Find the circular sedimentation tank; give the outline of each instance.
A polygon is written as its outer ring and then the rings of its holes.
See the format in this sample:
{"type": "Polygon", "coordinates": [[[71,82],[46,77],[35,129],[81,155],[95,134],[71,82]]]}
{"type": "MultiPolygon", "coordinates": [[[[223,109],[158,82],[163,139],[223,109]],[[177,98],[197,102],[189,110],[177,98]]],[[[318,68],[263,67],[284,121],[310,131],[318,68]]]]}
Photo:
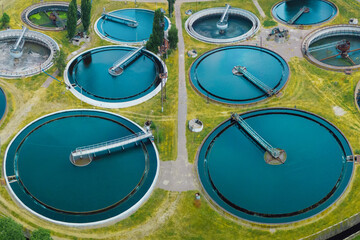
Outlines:
{"type": "Polygon", "coordinates": [[[109,112],[93,110],[68,110],[47,115],[36,120],[29,124],[18,133],[11,142],[6,150],[4,164],[4,174],[10,193],[20,205],[39,217],[58,224],[80,227],[92,226],[114,222],[126,217],[138,209],[149,196],[156,182],[159,169],[159,160],[156,148],[151,139],[147,138],[135,143],[128,144],[122,148],[107,150],[94,154],[92,162],[85,166],[75,166],[69,159],[70,153],[78,147],[101,143],[146,131],[135,123],[123,117],[109,112]]]}
{"type": "Polygon", "coordinates": [[[260,26],[260,22],[258,18],[252,13],[248,11],[242,9],[236,8],[230,8],[228,12],[227,29],[224,31],[219,30],[217,24],[225,11],[226,7],[215,8],[205,9],[195,13],[189,17],[185,23],[185,28],[189,35],[199,40],[204,42],[217,44],[224,43],[231,43],[245,40],[253,36],[259,30],[260,26]]]}
{"type": "MultiPolygon", "coordinates": [[[[111,16],[102,15],[95,23],[94,26],[95,31],[101,38],[116,44],[141,44],[148,40],[152,32],[153,23],[154,15],[154,11],[145,9],[121,9],[107,13],[111,15],[111,16]],[[134,26],[123,21],[116,18],[116,17],[120,17],[122,19],[128,19],[134,21],[134,26]]],[[[164,31],[168,31],[170,27],[170,20],[166,17],[164,17],[164,31]]]]}
{"type": "Polygon", "coordinates": [[[5,93],[1,87],[0,89],[0,123],[3,118],[4,118],[7,106],[7,102],[5,93]]]}
{"type": "Polygon", "coordinates": [[[8,29],[10,30],[0,31],[0,76],[7,78],[15,78],[31,76],[40,73],[41,69],[45,70],[49,68],[53,65],[53,59],[59,48],[58,44],[50,37],[42,33],[33,31],[26,31],[24,36],[25,42],[23,48],[23,55],[19,58],[14,58],[9,52],[23,31],[19,30],[8,29]]]}
{"type": "MultiPolygon", "coordinates": [[[[33,28],[42,30],[59,31],[64,30],[66,25],[68,8],[69,8],[69,2],[40,2],[42,3],[35,4],[28,7],[22,12],[21,17],[22,21],[33,28]]],[[[78,17],[77,25],[81,24],[81,18],[80,20],[81,14],[79,7],[77,10],[77,19],[78,17]]]]}
{"type": "MultiPolygon", "coordinates": [[[[66,84],[70,87],[70,91],[81,100],[93,105],[108,108],[120,108],[132,106],[143,102],[155,96],[161,89],[161,80],[158,74],[167,72],[166,66],[160,58],[147,50],[141,50],[140,55],[128,64],[124,70],[118,75],[114,74],[110,74],[109,69],[118,61],[135,51],[138,48],[126,46],[107,46],[91,49],[76,56],[68,63],[64,74],[66,84]]],[[[166,77],[162,82],[166,83],[166,77]]]]}
{"type": "Polygon", "coordinates": [[[189,74],[190,83],[198,93],[210,100],[227,104],[248,104],[257,102],[266,99],[271,96],[278,93],[285,85],[289,77],[289,68],[285,60],[274,52],[267,49],[254,46],[240,45],[217,48],[205,53],[195,60],[190,69],[189,74]],[[260,81],[259,85],[254,82],[250,80],[249,76],[236,72],[234,66],[245,67],[248,74],[255,78],[256,81],[260,81]]]}
{"type": "Polygon", "coordinates": [[[314,64],[320,67],[331,70],[342,71],[352,69],[359,69],[360,65],[360,27],[355,25],[335,25],[333,26],[323,27],[312,32],[303,39],[302,46],[302,52],[307,59],[314,64]]]}
{"type": "Polygon", "coordinates": [[[248,125],[254,130],[274,148],[283,150],[286,154],[286,161],[273,164],[265,161],[267,151],[236,121],[231,118],[223,122],[210,133],[203,142],[197,154],[197,168],[200,181],[208,196],[223,210],[237,217],[253,222],[269,224],[279,224],[303,220],[319,213],[331,206],[343,193],[351,180],[354,167],[354,161],[348,161],[347,157],[353,155],[351,147],[343,134],[333,125],[326,120],[314,114],[296,109],[270,108],[245,113],[241,115],[248,125]]]}
{"type": "Polygon", "coordinates": [[[275,19],[280,22],[285,24],[292,25],[316,25],[324,23],[334,18],[338,11],[336,5],[329,1],[325,0],[291,0],[287,1],[282,1],[274,5],[272,9],[272,14],[275,19]]]}

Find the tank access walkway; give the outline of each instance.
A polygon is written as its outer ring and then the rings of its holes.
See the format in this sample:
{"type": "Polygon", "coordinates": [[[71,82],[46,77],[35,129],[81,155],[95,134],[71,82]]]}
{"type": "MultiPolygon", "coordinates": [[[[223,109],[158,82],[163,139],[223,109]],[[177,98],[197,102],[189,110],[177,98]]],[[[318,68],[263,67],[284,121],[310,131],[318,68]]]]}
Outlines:
{"type": "Polygon", "coordinates": [[[15,58],[20,58],[22,55],[23,47],[25,43],[25,39],[24,36],[26,32],[28,29],[25,27],[23,27],[23,29],[15,44],[10,50],[10,54],[15,58]]]}
{"type": "Polygon", "coordinates": [[[339,45],[347,43],[345,39],[342,40],[338,41],[325,44],[309,48],[308,51],[309,52],[319,51],[322,50],[338,46],[339,45]]]}
{"type": "Polygon", "coordinates": [[[279,158],[283,150],[278,149],[273,147],[263,138],[241,117],[236,113],[234,113],[231,115],[231,119],[239,124],[245,132],[249,134],[256,142],[258,144],[263,148],[269,153],[270,153],[273,158],[279,158]]]}
{"type": "Polygon", "coordinates": [[[140,56],[142,51],[145,47],[143,46],[139,48],[138,48],[134,51],[129,52],[128,54],[116,61],[113,65],[113,66],[108,69],[109,74],[113,76],[117,76],[121,75],[125,68],[133,62],[140,56]]]}
{"type": "Polygon", "coordinates": [[[242,66],[235,66],[233,69],[233,73],[234,75],[243,76],[265,93],[269,96],[275,95],[276,91],[268,86],[263,82],[257,78],[248,71],[247,71],[246,67],[242,66]]]}
{"type": "Polygon", "coordinates": [[[228,28],[228,23],[229,9],[232,7],[228,4],[227,3],[224,11],[220,19],[217,23],[217,28],[221,31],[223,31],[228,28]]]}
{"type": "Polygon", "coordinates": [[[117,16],[111,13],[106,12],[104,7],[103,11],[102,16],[105,20],[108,19],[112,21],[114,21],[114,20],[118,22],[128,26],[131,27],[136,28],[138,26],[138,22],[135,20],[128,18],[117,16]]]}
{"type": "Polygon", "coordinates": [[[92,156],[96,156],[96,153],[102,152],[106,152],[111,153],[111,151],[110,150],[118,148],[123,148],[127,145],[132,143],[136,143],[140,141],[148,138],[152,139],[153,137],[152,133],[149,129],[149,131],[136,133],[131,135],[116,139],[100,143],[76,148],[76,150],[72,151],[70,155],[70,161],[75,165],[76,165],[76,161],[83,158],[92,158],[92,156]]]}
{"type": "Polygon", "coordinates": [[[286,22],[291,25],[304,13],[305,13],[309,12],[309,8],[305,6],[303,7],[288,21],[286,22]]]}

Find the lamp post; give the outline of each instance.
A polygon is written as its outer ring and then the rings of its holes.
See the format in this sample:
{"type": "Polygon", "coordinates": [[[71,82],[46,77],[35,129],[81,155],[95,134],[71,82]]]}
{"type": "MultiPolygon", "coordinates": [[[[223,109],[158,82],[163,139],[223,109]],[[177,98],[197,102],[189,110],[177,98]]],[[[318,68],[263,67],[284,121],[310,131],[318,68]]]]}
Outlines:
{"type": "MultiPolygon", "coordinates": [[[[161,80],[161,112],[163,112],[163,106],[164,96],[163,92],[164,92],[163,90],[164,86],[164,81],[167,77],[168,76],[167,72],[165,73],[161,73],[160,72],[159,77],[161,80]]],[[[165,90],[165,99],[166,99],[166,88],[165,90]]]]}

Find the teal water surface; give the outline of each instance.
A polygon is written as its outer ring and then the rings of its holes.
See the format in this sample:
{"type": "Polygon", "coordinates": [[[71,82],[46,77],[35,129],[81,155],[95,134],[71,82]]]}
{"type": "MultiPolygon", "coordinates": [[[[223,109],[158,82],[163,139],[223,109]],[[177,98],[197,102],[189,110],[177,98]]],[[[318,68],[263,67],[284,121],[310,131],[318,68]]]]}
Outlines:
{"type": "Polygon", "coordinates": [[[332,125],[325,120],[309,113],[291,109],[266,109],[243,114],[243,117],[250,126],[274,147],[285,150],[287,158],[284,164],[278,165],[267,164],[264,159],[265,150],[260,147],[236,124],[228,120],[221,124],[208,136],[200,150],[197,164],[200,180],[207,193],[220,206],[227,211],[239,217],[252,221],[264,223],[280,223],[296,221],[309,217],[323,210],[332,204],[343,192],[347,186],[352,175],[353,163],[345,160],[347,155],[352,155],[351,149],[345,137],[332,125]]]}
{"type": "Polygon", "coordinates": [[[311,10],[307,13],[303,13],[292,25],[309,25],[318,24],[329,20],[335,16],[337,12],[336,6],[330,2],[325,0],[291,0],[289,1],[283,1],[275,5],[272,10],[273,16],[277,19],[283,22],[287,22],[294,17],[296,13],[304,6],[308,7],[311,10]]]}
{"type": "MultiPolygon", "coordinates": [[[[138,22],[138,26],[136,28],[130,27],[124,24],[114,21],[108,19],[100,18],[96,26],[97,30],[105,37],[115,41],[124,42],[138,42],[147,41],[150,36],[152,32],[153,21],[154,17],[154,12],[150,10],[142,9],[122,9],[115,11],[111,12],[113,15],[126,18],[129,18],[138,22]]],[[[169,26],[169,21],[165,18],[165,23],[164,30],[167,30],[169,26]]]]}
{"type": "Polygon", "coordinates": [[[200,56],[193,64],[190,70],[190,80],[195,89],[207,98],[224,103],[233,104],[244,104],[251,103],[266,99],[269,96],[243,76],[234,75],[232,72],[233,67],[238,65],[245,66],[249,72],[272,89],[279,91],[285,84],[288,79],[289,73],[289,69],[287,63],[277,54],[267,49],[253,46],[247,46],[239,45],[235,46],[224,47],[212,50],[200,56]]]}
{"type": "Polygon", "coordinates": [[[82,167],[74,166],[69,160],[70,153],[78,147],[107,141],[130,135],[141,130],[140,128],[122,117],[107,113],[88,110],[86,111],[73,111],[61,113],[57,113],[39,120],[33,123],[22,131],[13,141],[8,150],[5,169],[7,176],[16,175],[17,181],[9,185],[22,202],[32,210],[44,216],[58,221],[82,223],[100,221],[120,214],[130,208],[143,197],[153,182],[157,167],[157,158],[155,150],[150,140],[144,140],[142,144],[125,146],[125,150],[113,150],[109,153],[98,154],[89,165],[82,167]]]}

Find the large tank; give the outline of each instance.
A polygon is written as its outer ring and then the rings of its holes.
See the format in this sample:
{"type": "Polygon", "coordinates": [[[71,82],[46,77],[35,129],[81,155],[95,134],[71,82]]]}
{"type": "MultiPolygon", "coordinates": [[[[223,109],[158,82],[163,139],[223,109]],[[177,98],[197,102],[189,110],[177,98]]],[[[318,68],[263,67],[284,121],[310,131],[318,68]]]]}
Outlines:
{"type": "Polygon", "coordinates": [[[94,110],[68,110],[47,115],[32,122],[25,127],[16,135],[7,148],[4,160],[4,174],[10,193],[19,204],[32,213],[39,217],[58,224],[80,227],[93,226],[117,221],[126,217],[138,209],[149,196],[156,182],[159,169],[159,160],[157,150],[152,140],[148,138],[122,147],[109,149],[92,154],[92,162],[85,166],[76,166],[70,160],[71,153],[79,147],[107,142],[145,132],[140,126],[126,118],[109,112],[94,110]]]}
{"type": "Polygon", "coordinates": [[[284,150],[287,156],[286,161],[267,161],[268,151],[263,148],[249,131],[237,122],[230,119],[224,121],[211,132],[202,143],[197,155],[197,168],[200,181],[207,194],[215,204],[225,211],[237,217],[254,222],[270,224],[278,224],[299,221],[313,216],[323,211],[335,203],[343,193],[349,184],[354,169],[353,154],[351,147],[344,135],[336,127],[326,120],[314,114],[296,109],[274,108],[251,111],[241,114],[246,123],[274,148],[284,150]]]}
{"type": "Polygon", "coordinates": [[[144,49],[140,53],[137,58],[130,62],[124,70],[119,75],[113,74],[109,70],[115,63],[138,49],[134,47],[122,46],[105,46],[92,49],[75,56],[68,64],[64,74],[66,84],[70,87],[70,91],[81,100],[93,105],[108,108],[119,108],[132,106],[143,102],[155,96],[161,89],[161,82],[165,83],[166,79],[161,79],[159,74],[167,72],[166,66],[160,58],[154,54],[144,49]]]}

